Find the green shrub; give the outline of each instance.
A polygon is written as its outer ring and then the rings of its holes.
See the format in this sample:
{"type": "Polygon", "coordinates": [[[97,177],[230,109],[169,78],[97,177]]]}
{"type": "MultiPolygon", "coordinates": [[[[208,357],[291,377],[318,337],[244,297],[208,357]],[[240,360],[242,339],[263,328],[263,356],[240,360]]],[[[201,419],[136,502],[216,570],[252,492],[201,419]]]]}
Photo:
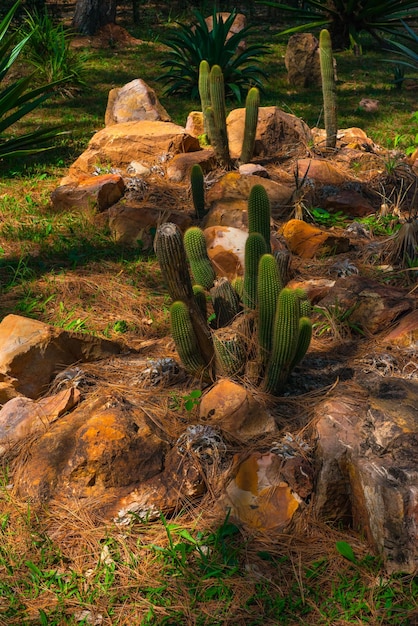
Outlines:
{"type": "Polygon", "coordinates": [[[36,78],[46,82],[63,81],[60,92],[69,95],[75,90],[85,85],[83,77],[84,73],[84,63],[87,55],[71,50],[70,44],[70,31],[61,23],[54,24],[46,9],[42,12],[37,11],[27,12],[22,28],[22,37],[29,37],[28,44],[25,48],[25,59],[36,71],[36,78]]]}
{"type": "Polygon", "coordinates": [[[261,66],[261,56],[268,54],[268,48],[260,44],[247,45],[243,51],[238,50],[239,43],[253,32],[253,27],[249,26],[227,38],[231,26],[236,16],[235,9],[224,22],[214,8],[213,15],[213,29],[210,31],[202,14],[196,10],[195,15],[198,23],[192,27],[178,23],[178,29],[162,41],[170,48],[166,58],[160,65],[169,70],[159,78],[166,84],[166,94],[183,94],[198,98],[198,89],[199,67],[202,60],[206,60],[210,67],[217,64],[222,70],[225,81],[225,86],[227,97],[233,95],[240,103],[245,92],[252,86],[256,86],[262,89],[262,79],[267,77],[261,66]]]}
{"type": "Polygon", "coordinates": [[[330,32],[334,48],[360,48],[359,35],[363,31],[368,33],[382,45],[382,33],[396,35],[402,19],[410,21],[418,16],[418,6],[416,0],[305,0],[301,6],[296,6],[284,3],[262,0],[262,4],[275,7],[293,16],[298,25],[289,28],[279,34],[291,34],[314,29],[327,28],[330,32]]]}
{"type": "MultiPolygon", "coordinates": [[[[0,160],[6,157],[15,157],[35,153],[47,149],[49,141],[61,132],[57,127],[52,127],[17,136],[4,134],[11,126],[44,102],[47,98],[51,96],[55,87],[60,84],[60,81],[41,86],[35,89],[30,89],[33,79],[33,75],[20,77],[15,82],[9,82],[4,88],[0,88],[0,160]]],[[[20,39],[15,33],[10,34],[9,28],[13,17],[20,3],[18,1],[10,10],[0,23],[0,83],[3,81],[30,38],[30,34],[20,39]]]]}

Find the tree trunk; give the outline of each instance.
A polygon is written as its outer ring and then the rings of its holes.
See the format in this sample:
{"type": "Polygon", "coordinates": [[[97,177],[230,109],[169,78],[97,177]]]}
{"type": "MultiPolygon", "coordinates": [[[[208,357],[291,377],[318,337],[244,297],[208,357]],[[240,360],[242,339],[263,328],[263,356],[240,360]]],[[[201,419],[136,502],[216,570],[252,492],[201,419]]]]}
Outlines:
{"type": "Polygon", "coordinates": [[[75,13],[72,22],[73,28],[79,33],[85,35],[93,35],[102,27],[111,23],[115,23],[117,4],[117,0],[77,0],[76,3],[75,13]]]}

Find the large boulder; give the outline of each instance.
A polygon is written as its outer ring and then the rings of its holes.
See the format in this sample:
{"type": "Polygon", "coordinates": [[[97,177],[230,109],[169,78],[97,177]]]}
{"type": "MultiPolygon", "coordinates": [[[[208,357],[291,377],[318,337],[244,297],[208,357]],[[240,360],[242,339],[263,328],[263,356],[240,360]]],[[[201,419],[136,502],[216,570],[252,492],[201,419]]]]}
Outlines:
{"type": "Polygon", "coordinates": [[[147,85],[142,79],[136,79],[120,88],[115,88],[110,91],[108,97],[108,101],[105,116],[105,126],[120,123],[144,120],[169,122],[171,119],[168,113],[160,103],[154,90],[147,85]]]}
{"type": "Polygon", "coordinates": [[[77,179],[82,175],[92,175],[98,166],[120,169],[123,173],[131,162],[138,162],[148,165],[152,165],[164,163],[175,154],[200,150],[198,139],[188,134],[183,127],[170,122],[141,120],[114,124],[99,131],[92,137],[85,152],[79,156],[70,168],[64,184],[77,179]]]}
{"type": "Polygon", "coordinates": [[[125,189],[125,185],[121,176],[117,174],[102,174],[104,175],[91,176],[57,187],[51,194],[51,199],[52,207],[57,211],[71,211],[75,209],[82,210],[94,209],[100,212],[104,211],[118,201],[123,195],[125,189]]]}
{"type": "Polygon", "coordinates": [[[56,374],[68,366],[81,361],[86,362],[96,360],[118,354],[121,349],[120,345],[114,342],[85,334],[71,332],[48,325],[36,320],[10,314],[3,319],[0,325],[0,403],[5,402],[16,395],[24,395],[35,400],[45,391],[56,374]]]}

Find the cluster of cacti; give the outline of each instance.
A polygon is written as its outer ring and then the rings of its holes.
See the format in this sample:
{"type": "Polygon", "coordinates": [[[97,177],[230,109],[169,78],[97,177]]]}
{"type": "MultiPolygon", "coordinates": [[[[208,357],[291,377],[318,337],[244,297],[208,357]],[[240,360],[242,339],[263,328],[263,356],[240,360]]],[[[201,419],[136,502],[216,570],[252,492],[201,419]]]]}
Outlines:
{"type": "Polygon", "coordinates": [[[320,33],[319,45],[321,77],[322,85],[324,113],[324,122],[326,133],[326,147],[334,149],[336,145],[337,133],[338,129],[337,124],[337,107],[336,88],[334,67],[332,45],[330,34],[328,30],[324,29],[320,33]]]}
{"type": "Polygon", "coordinates": [[[285,280],[275,256],[271,254],[270,235],[270,202],[263,186],[255,185],[251,191],[248,203],[249,232],[245,253],[244,277],[231,282],[224,277],[217,278],[208,255],[203,231],[197,227],[188,228],[183,237],[175,224],[165,224],[158,228],[155,247],[164,279],[174,302],[171,307],[171,332],[185,369],[191,374],[207,381],[215,380],[217,376],[246,376],[268,393],[280,394],[292,370],[301,361],[309,346],[312,328],[309,318],[310,305],[302,291],[285,287],[285,280]],[[206,307],[209,300],[213,313],[206,307]],[[190,272],[195,282],[192,287],[190,272]]]}
{"type": "MultiPolygon", "coordinates": [[[[217,159],[221,166],[228,170],[232,168],[232,160],[230,154],[226,121],[226,111],[224,79],[221,67],[217,65],[210,66],[206,60],[202,60],[199,69],[199,88],[204,124],[204,132],[208,137],[213,148],[217,159]]],[[[258,118],[259,102],[260,101],[258,88],[252,86],[247,95],[245,109],[245,119],[243,143],[239,162],[244,163],[249,162],[253,155],[258,118]]]]}

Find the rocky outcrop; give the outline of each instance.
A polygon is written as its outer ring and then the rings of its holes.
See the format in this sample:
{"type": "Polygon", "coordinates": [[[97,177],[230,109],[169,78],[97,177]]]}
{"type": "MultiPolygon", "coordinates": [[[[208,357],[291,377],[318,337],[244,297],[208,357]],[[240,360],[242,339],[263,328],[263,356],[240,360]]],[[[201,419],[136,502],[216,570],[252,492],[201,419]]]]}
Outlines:
{"type": "Polygon", "coordinates": [[[171,118],[165,109],[160,103],[154,90],[147,85],[142,79],[136,79],[120,88],[114,88],[109,93],[107,106],[105,114],[105,125],[108,126],[114,124],[141,120],[170,122],[171,118]]]}
{"type": "Polygon", "coordinates": [[[293,87],[299,86],[303,87],[316,86],[321,86],[321,79],[319,55],[319,41],[312,33],[295,33],[289,39],[286,50],[285,57],[285,64],[288,74],[288,83],[293,87]]]}

